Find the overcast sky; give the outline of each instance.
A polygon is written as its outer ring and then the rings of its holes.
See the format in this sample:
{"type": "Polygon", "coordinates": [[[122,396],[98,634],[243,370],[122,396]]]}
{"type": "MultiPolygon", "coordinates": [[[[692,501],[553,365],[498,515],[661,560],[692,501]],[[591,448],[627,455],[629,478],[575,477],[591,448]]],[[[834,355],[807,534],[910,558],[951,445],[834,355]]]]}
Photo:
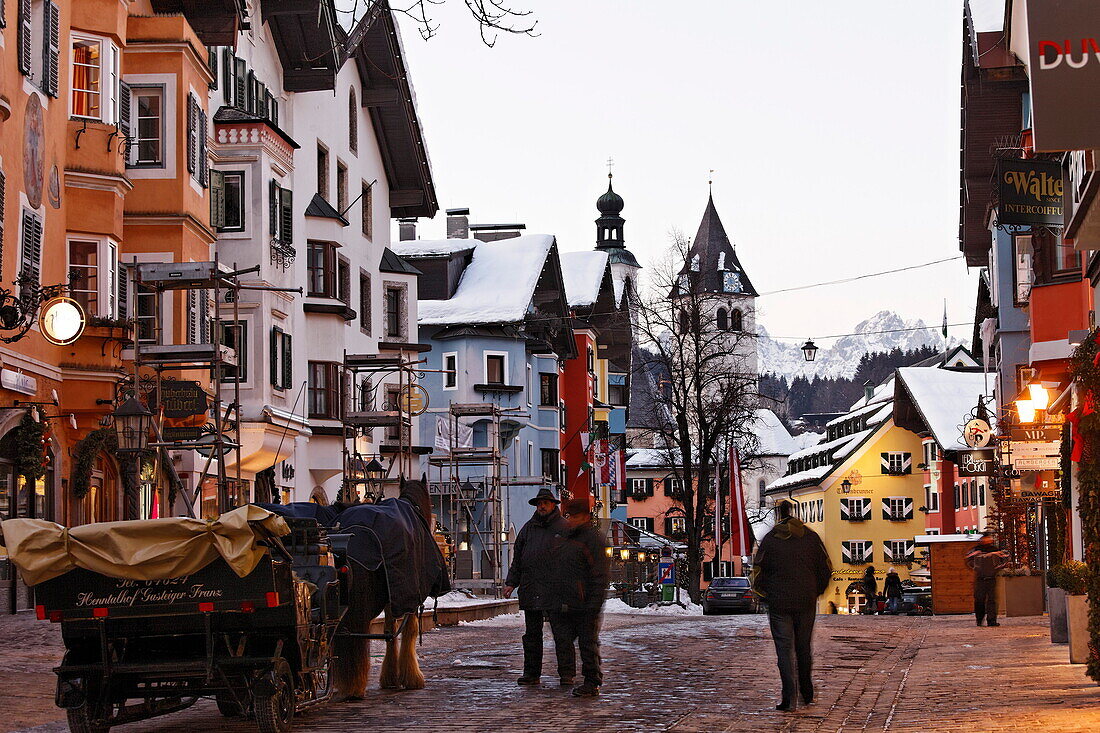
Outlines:
{"type": "MultiPolygon", "coordinates": [[[[432,10],[441,30],[425,43],[410,22],[402,22],[404,44],[442,209],[466,206],[475,223],[523,222],[531,232],[552,232],[565,252],[594,246],[595,199],[606,189],[607,157],[614,158],[615,189],[625,199],[626,243],[644,265],[666,247],[673,228],[693,236],[706,203],[708,170],[714,169],[714,201],[746,269],[760,293],[957,256],[960,61],[962,0],[771,0],[517,0],[537,14],[539,38],[503,36],[492,50],[483,46],[461,0],[450,0],[432,10]]],[[[946,297],[951,323],[973,319],[974,278],[958,260],[914,272],[760,298],[760,318],[772,334],[800,339],[843,333],[881,308],[939,325],[946,297]]],[[[420,237],[444,237],[443,212],[420,223],[420,237]]],[[[966,339],[966,327],[952,333],[966,339]]]]}

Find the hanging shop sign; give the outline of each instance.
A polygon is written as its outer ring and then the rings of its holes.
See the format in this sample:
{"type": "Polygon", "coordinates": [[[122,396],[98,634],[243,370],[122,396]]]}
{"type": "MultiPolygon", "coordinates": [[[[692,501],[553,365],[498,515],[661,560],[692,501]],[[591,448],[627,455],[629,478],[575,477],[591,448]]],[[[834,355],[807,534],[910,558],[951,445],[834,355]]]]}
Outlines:
{"type": "Polygon", "coordinates": [[[1062,495],[1061,489],[1051,482],[1044,482],[1044,485],[1032,487],[1022,487],[1013,493],[1018,498],[1024,500],[1031,501],[1055,499],[1060,499],[1062,495]]]}
{"type": "Polygon", "coordinates": [[[1061,440],[1061,425],[1040,425],[1042,426],[1014,428],[1010,430],[1010,439],[1014,444],[1017,442],[1056,442],[1061,440]]]}
{"type": "Polygon", "coordinates": [[[1029,159],[999,159],[997,165],[997,186],[999,198],[997,225],[1052,225],[1061,226],[1064,222],[1063,176],[1060,162],[1029,159]]]}
{"type": "Polygon", "coordinates": [[[993,439],[993,432],[989,422],[980,418],[973,418],[966,423],[963,429],[963,438],[966,445],[975,449],[988,447],[993,439]]]}
{"type": "Polygon", "coordinates": [[[1060,442],[1051,441],[1047,442],[1029,442],[1015,441],[1010,443],[1010,450],[1013,455],[1026,456],[1039,456],[1056,457],[1060,455],[1060,442]]]}
{"type": "Polygon", "coordinates": [[[83,333],[86,323],[85,313],[77,301],[67,297],[57,297],[48,301],[41,306],[39,318],[39,325],[42,335],[51,343],[58,345],[67,345],[76,341],[83,333]]]}
{"type": "Polygon", "coordinates": [[[163,439],[168,442],[179,441],[193,441],[199,439],[203,427],[208,420],[208,395],[197,381],[175,380],[163,380],[160,386],[160,400],[158,406],[164,407],[163,439]]]}
{"type": "Polygon", "coordinates": [[[993,476],[995,467],[994,452],[991,448],[966,451],[959,451],[955,462],[957,473],[960,477],[986,477],[993,476]]]}
{"type": "Polygon", "coordinates": [[[403,388],[399,396],[399,406],[401,411],[413,416],[417,416],[422,414],[427,410],[429,403],[428,393],[421,386],[413,384],[403,388]]]}
{"type": "Polygon", "coordinates": [[[1010,459],[1010,463],[1012,468],[1017,471],[1029,471],[1056,470],[1060,468],[1060,460],[1059,456],[1049,456],[1034,454],[1028,454],[1012,453],[1010,459]]]}
{"type": "Polygon", "coordinates": [[[1032,123],[1035,151],[1060,151],[1100,148],[1100,107],[1088,102],[1100,86],[1100,5],[1094,0],[1048,0],[1027,3],[1027,29],[1032,123]]]}

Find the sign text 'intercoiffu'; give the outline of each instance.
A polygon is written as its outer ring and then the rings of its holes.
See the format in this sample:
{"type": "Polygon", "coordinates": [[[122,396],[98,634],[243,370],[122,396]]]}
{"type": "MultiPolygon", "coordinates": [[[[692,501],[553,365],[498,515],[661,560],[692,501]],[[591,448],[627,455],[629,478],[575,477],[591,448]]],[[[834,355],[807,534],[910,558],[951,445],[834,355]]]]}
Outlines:
{"type": "Polygon", "coordinates": [[[1000,159],[997,168],[997,182],[999,201],[997,222],[1002,225],[1019,224],[1024,225],[1039,224],[1062,225],[1064,212],[1063,183],[1061,164],[1056,161],[1013,159],[1000,159]]]}

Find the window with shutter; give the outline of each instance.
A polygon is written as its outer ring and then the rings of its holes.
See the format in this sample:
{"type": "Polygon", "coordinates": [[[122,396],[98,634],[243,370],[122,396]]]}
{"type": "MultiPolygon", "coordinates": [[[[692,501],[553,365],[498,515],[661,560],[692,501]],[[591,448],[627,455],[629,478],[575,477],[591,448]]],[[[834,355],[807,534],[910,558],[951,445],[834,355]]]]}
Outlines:
{"type": "Polygon", "coordinates": [[[208,186],[209,180],[209,159],[207,139],[208,133],[208,120],[206,112],[200,109],[198,114],[200,123],[198,132],[199,140],[198,146],[199,164],[198,179],[200,183],[204,188],[208,186]]]}
{"type": "Polygon", "coordinates": [[[280,240],[279,232],[281,219],[280,198],[280,187],[275,179],[271,179],[269,185],[269,210],[270,232],[272,239],[277,241],[280,240]]]}
{"type": "Polygon", "coordinates": [[[59,6],[47,0],[44,4],[44,32],[46,36],[43,46],[44,60],[44,91],[51,97],[57,97],[59,90],[59,53],[60,37],[59,6]]]}
{"type": "Polygon", "coordinates": [[[119,107],[119,115],[118,126],[120,133],[129,137],[133,134],[131,119],[131,109],[132,95],[131,88],[126,82],[120,82],[119,107]]]}
{"type": "Polygon", "coordinates": [[[357,154],[358,146],[358,106],[356,102],[356,96],[354,88],[349,90],[348,115],[349,137],[349,149],[353,154],[357,154]]]}
{"type": "MultiPolygon", "coordinates": [[[[24,210],[22,220],[23,225],[20,257],[19,274],[29,280],[28,285],[33,286],[40,285],[41,248],[43,228],[41,219],[37,213],[29,210],[24,210]]],[[[29,294],[29,290],[25,290],[24,295],[29,294]]]]}
{"type": "Polygon", "coordinates": [[[130,300],[130,285],[129,268],[123,262],[117,262],[117,269],[116,278],[118,313],[118,318],[127,320],[130,316],[130,310],[129,306],[130,300]]]}
{"type": "Polygon", "coordinates": [[[222,51],[222,82],[223,100],[225,105],[230,107],[234,106],[235,78],[236,69],[235,58],[233,51],[230,47],[224,47],[222,51]]]}
{"type": "Polygon", "coordinates": [[[198,106],[193,94],[189,94],[187,101],[187,169],[189,173],[195,174],[197,170],[198,142],[198,106]]]}
{"type": "Polygon", "coordinates": [[[370,275],[361,269],[359,280],[360,295],[359,302],[359,318],[361,330],[369,336],[371,332],[371,300],[372,296],[370,275]]]}
{"type": "Polygon", "coordinates": [[[234,97],[234,106],[239,109],[245,110],[247,102],[246,96],[247,78],[247,71],[245,59],[239,58],[235,58],[235,69],[234,82],[235,86],[234,97]]]}
{"type": "Polygon", "coordinates": [[[212,168],[209,172],[210,206],[210,223],[211,227],[219,230],[225,227],[225,216],[224,177],[221,171],[212,168]]]}
{"type": "Polygon", "coordinates": [[[349,260],[343,257],[338,257],[337,266],[338,284],[337,295],[337,299],[350,306],[350,264],[349,260]]]}
{"type": "Polygon", "coordinates": [[[190,289],[186,291],[187,319],[187,336],[189,344],[200,344],[199,336],[198,291],[190,289]]]}
{"type": "Polygon", "coordinates": [[[270,334],[270,351],[269,355],[270,363],[270,384],[277,389],[283,388],[280,358],[282,349],[282,336],[283,332],[281,328],[277,326],[272,326],[270,334]]]}
{"type": "Polygon", "coordinates": [[[255,114],[255,98],[256,88],[254,71],[250,69],[246,73],[244,94],[245,100],[244,111],[250,114],[255,114]]]}
{"type": "Polygon", "coordinates": [[[282,380],[282,384],[284,388],[291,388],[293,383],[292,341],[291,334],[284,333],[282,336],[282,365],[283,369],[282,380]]]}
{"type": "Polygon", "coordinates": [[[293,220],[292,197],[292,191],[283,187],[280,194],[280,239],[283,244],[290,245],[293,243],[293,220]]]}
{"type": "Polygon", "coordinates": [[[33,51],[33,7],[32,0],[19,0],[18,34],[19,50],[19,69],[22,74],[28,76],[32,75],[33,51]]]}
{"type": "Polygon", "coordinates": [[[211,46],[207,46],[208,56],[208,66],[211,73],[212,80],[209,83],[209,89],[214,90],[218,89],[218,80],[219,76],[218,71],[218,57],[216,48],[211,46]]]}
{"type": "Polygon", "coordinates": [[[212,343],[212,321],[210,313],[211,291],[206,289],[199,290],[199,308],[200,324],[199,333],[200,343],[212,343]]]}

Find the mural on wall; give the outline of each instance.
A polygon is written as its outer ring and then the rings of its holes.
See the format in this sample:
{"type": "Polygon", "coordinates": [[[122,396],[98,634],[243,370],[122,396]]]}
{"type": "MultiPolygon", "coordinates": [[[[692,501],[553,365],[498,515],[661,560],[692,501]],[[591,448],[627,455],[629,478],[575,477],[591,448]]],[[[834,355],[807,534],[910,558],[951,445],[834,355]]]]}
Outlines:
{"type": "Polygon", "coordinates": [[[37,94],[30,94],[27,100],[24,117],[24,137],[23,154],[24,188],[30,208],[37,209],[41,206],[45,175],[45,162],[44,158],[45,138],[43,108],[37,94]]]}
{"type": "Polygon", "coordinates": [[[47,193],[49,202],[52,207],[56,209],[61,209],[61,189],[59,173],[59,169],[56,163],[52,167],[50,173],[47,193]]]}

